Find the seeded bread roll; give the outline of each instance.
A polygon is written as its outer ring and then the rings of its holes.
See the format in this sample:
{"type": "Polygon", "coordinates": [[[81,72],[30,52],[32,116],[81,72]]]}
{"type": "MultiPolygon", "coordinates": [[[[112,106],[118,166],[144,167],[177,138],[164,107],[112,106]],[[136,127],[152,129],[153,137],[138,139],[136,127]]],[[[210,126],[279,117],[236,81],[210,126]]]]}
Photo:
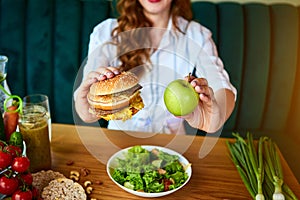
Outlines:
{"type": "Polygon", "coordinates": [[[124,91],[129,89],[138,84],[138,79],[133,73],[129,72],[122,72],[121,74],[109,79],[108,79],[94,83],[90,88],[90,95],[94,95],[92,96],[99,95],[107,95],[116,93],[124,91]]]}
{"type": "Polygon", "coordinates": [[[73,181],[73,180],[66,178],[60,178],[51,181],[48,186],[45,187],[42,192],[41,196],[43,200],[86,200],[87,196],[83,187],[78,183],[73,181]]]}
{"type": "Polygon", "coordinates": [[[64,178],[66,177],[62,174],[58,172],[50,170],[46,171],[43,170],[32,174],[33,178],[33,186],[35,186],[38,190],[40,194],[43,190],[43,188],[47,186],[50,182],[51,181],[58,178],[64,178]]]}
{"type": "Polygon", "coordinates": [[[89,105],[89,112],[94,115],[98,118],[102,118],[106,120],[122,120],[124,121],[129,119],[144,107],[143,101],[140,95],[140,91],[143,87],[138,83],[139,79],[134,73],[128,72],[122,72],[122,73],[111,78],[99,81],[91,85],[87,98],[89,105]]]}

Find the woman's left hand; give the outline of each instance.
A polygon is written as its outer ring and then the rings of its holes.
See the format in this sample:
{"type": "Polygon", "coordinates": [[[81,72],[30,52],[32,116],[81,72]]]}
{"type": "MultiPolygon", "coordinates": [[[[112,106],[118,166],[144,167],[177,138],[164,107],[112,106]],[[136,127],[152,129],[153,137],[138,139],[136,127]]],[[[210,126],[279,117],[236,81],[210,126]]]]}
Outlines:
{"type": "Polygon", "coordinates": [[[187,115],[180,117],[185,119],[191,126],[210,133],[216,132],[223,124],[223,117],[221,111],[217,102],[213,91],[211,87],[209,87],[207,80],[204,78],[196,78],[192,76],[185,77],[185,78],[194,88],[197,93],[199,93],[199,103],[198,105],[193,112],[187,115]]]}

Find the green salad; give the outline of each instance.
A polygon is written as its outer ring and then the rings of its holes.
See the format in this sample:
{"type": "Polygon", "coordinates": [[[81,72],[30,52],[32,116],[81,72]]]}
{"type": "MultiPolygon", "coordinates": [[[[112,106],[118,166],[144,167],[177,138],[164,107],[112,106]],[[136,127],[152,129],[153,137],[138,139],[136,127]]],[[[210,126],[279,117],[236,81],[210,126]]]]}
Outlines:
{"type": "Polygon", "coordinates": [[[157,149],[153,149],[149,151],[144,148],[140,146],[135,146],[130,148],[126,154],[124,159],[117,158],[117,167],[113,169],[112,178],[117,182],[127,188],[137,191],[145,192],[150,193],[155,193],[167,191],[177,188],[183,184],[188,179],[188,175],[185,171],[185,167],[179,162],[179,157],[176,155],[171,155],[157,149]]]}

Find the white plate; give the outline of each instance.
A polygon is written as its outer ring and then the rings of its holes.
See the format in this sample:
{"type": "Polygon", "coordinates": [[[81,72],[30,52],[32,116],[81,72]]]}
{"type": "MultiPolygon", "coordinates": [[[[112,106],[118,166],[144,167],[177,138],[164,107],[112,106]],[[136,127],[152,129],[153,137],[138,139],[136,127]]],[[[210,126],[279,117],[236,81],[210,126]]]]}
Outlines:
{"type": "Polygon", "coordinates": [[[117,158],[121,158],[122,159],[124,158],[124,154],[127,153],[128,149],[132,148],[133,147],[129,147],[121,150],[112,155],[108,161],[106,168],[108,174],[111,180],[117,185],[124,190],[128,192],[137,196],[146,197],[159,197],[163,196],[168,195],[177,191],[186,185],[186,183],[190,180],[192,173],[192,169],[189,161],[183,156],[175,151],[172,150],[164,147],[147,145],[142,145],[140,146],[149,151],[150,151],[155,148],[169,154],[173,155],[177,155],[179,158],[179,160],[184,166],[188,166],[186,170],[186,172],[188,176],[188,178],[184,184],[177,188],[169,191],[156,193],[152,193],[140,192],[129,189],[123,186],[117,182],[112,178],[112,174],[113,170],[117,165],[117,158]]]}

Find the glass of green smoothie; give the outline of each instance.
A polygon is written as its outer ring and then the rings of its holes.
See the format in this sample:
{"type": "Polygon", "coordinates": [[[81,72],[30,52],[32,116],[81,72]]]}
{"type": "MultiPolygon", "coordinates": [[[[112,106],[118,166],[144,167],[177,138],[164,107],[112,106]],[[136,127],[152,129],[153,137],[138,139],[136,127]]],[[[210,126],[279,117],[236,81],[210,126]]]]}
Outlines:
{"type": "Polygon", "coordinates": [[[42,94],[36,94],[32,95],[29,95],[23,98],[23,110],[20,115],[19,124],[19,129],[23,136],[23,138],[26,143],[26,152],[27,156],[30,160],[30,171],[33,172],[38,172],[36,171],[51,169],[51,151],[50,147],[51,135],[51,119],[50,114],[49,101],[47,96],[42,94]]]}

